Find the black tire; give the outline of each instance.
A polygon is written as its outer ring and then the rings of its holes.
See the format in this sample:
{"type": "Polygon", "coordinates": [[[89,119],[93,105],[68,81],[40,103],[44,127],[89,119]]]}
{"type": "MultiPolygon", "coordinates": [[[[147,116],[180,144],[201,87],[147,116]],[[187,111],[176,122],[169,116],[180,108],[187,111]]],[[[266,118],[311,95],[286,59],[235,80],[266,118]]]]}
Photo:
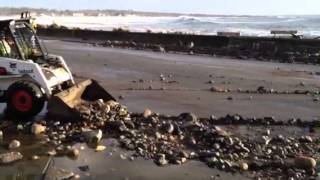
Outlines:
{"type": "Polygon", "coordinates": [[[33,82],[29,81],[17,81],[9,87],[6,93],[7,111],[18,117],[28,118],[33,117],[40,113],[44,106],[45,102],[45,96],[42,92],[39,86],[33,82]]]}

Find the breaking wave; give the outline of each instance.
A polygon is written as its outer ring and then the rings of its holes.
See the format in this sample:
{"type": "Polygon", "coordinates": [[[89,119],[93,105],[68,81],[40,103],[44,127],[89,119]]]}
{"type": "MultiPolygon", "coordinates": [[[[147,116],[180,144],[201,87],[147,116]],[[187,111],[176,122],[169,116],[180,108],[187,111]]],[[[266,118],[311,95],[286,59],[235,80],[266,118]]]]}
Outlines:
{"type": "MultiPolygon", "coordinates": [[[[219,31],[226,31],[239,32],[243,35],[256,36],[270,36],[270,30],[296,30],[305,36],[320,36],[320,16],[212,16],[208,17],[188,16],[164,17],[152,17],[132,15],[124,16],[103,16],[99,17],[85,16],[53,16],[43,15],[36,18],[39,24],[49,25],[53,23],[71,28],[77,28],[75,27],[98,30],[111,30],[115,28],[122,28],[131,31],[146,32],[144,31],[161,32],[178,32],[198,34],[207,34],[211,35],[215,34],[219,31]]],[[[5,17],[0,17],[1,20],[5,17]]]]}

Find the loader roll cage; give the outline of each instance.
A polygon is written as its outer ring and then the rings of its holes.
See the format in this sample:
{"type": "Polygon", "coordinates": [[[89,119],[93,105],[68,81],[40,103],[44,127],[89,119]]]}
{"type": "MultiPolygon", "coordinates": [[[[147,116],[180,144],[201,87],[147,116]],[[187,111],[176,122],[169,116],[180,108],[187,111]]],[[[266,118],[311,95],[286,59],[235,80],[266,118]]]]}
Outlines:
{"type": "Polygon", "coordinates": [[[23,60],[31,59],[33,60],[44,59],[45,54],[37,36],[31,27],[26,21],[22,20],[8,20],[4,21],[0,21],[0,31],[3,31],[6,35],[7,38],[11,38],[14,42],[14,47],[11,46],[14,50],[17,53],[15,58],[23,60]]]}

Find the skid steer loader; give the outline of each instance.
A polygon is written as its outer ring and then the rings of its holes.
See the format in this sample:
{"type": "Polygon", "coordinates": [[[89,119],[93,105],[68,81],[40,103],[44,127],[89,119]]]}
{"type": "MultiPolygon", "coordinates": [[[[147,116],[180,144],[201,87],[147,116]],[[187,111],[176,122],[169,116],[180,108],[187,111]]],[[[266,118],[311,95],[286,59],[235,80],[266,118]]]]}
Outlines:
{"type": "Polygon", "coordinates": [[[0,94],[0,102],[7,104],[7,111],[18,117],[30,118],[37,115],[45,106],[47,101],[47,107],[48,113],[52,116],[71,118],[77,118],[79,114],[73,108],[82,101],[94,101],[100,99],[106,100],[116,100],[94,80],[89,80],[76,84],[69,68],[62,57],[57,55],[48,54],[46,48],[40,44],[39,40],[28,21],[24,19],[0,21],[0,94]]]}

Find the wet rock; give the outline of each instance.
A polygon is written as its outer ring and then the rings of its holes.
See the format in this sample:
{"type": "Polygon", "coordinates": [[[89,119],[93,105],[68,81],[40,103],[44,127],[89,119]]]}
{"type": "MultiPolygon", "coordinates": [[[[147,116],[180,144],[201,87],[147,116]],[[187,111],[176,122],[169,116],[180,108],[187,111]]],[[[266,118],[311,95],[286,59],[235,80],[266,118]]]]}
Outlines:
{"type": "Polygon", "coordinates": [[[211,121],[213,121],[217,120],[217,117],[215,115],[211,115],[210,118],[211,121]]]}
{"type": "Polygon", "coordinates": [[[159,45],[158,47],[158,51],[162,53],[165,53],[166,52],[165,48],[159,45]]]}
{"type": "Polygon", "coordinates": [[[82,134],[85,139],[88,143],[96,143],[100,142],[101,138],[102,140],[102,135],[103,135],[101,130],[96,130],[86,129],[82,129],[82,134]]]}
{"type": "Polygon", "coordinates": [[[265,136],[270,136],[271,132],[270,134],[270,129],[267,129],[265,134],[267,135],[265,136]]]}
{"type": "Polygon", "coordinates": [[[127,158],[128,157],[124,154],[120,154],[120,158],[123,160],[126,160],[127,158]]]}
{"type": "Polygon", "coordinates": [[[196,122],[198,120],[196,115],[192,113],[183,113],[179,115],[179,117],[186,121],[191,122],[196,122]]]}
{"type": "Polygon", "coordinates": [[[39,160],[41,158],[39,156],[35,155],[34,154],[31,158],[31,160],[39,160]]]}
{"type": "Polygon", "coordinates": [[[160,166],[164,166],[168,164],[168,160],[166,159],[166,155],[164,154],[158,154],[156,159],[155,162],[156,164],[160,166]]]}
{"type": "Polygon", "coordinates": [[[47,155],[52,156],[56,156],[57,155],[57,151],[55,150],[49,150],[48,152],[47,150],[47,155]]]}
{"type": "Polygon", "coordinates": [[[303,82],[301,82],[298,84],[303,87],[307,84],[306,83],[302,81],[303,82]]]}
{"type": "Polygon", "coordinates": [[[249,169],[249,165],[245,162],[241,162],[240,161],[239,166],[242,171],[247,171],[249,169]]]}
{"type": "Polygon", "coordinates": [[[230,100],[230,101],[235,99],[231,96],[230,96],[226,98],[228,99],[226,100],[230,100]]]}
{"type": "Polygon", "coordinates": [[[22,124],[18,124],[17,127],[17,129],[18,131],[22,131],[24,128],[22,124]]]}
{"type": "Polygon", "coordinates": [[[316,160],[311,157],[301,156],[299,156],[295,158],[294,163],[295,167],[302,169],[308,170],[312,169],[316,167],[316,160]]]}
{"type": "Polygon", "coordinates": [[[9,149],[15,149],[20,147],[21,145],[20,141],[16,140],[12,140],[9,144],[8,148],[9,146],[9,149]]]}
{"type": "Polygon", "coordinates": [[[313,141],[312,137],[310,136],[302,136],[299,140],[300,142],[305,143],[312,143],[313,141]]]}
{"type": "Polygon", "coordinates": [[[164,125],[164,128],[165,132],[170,134],[173,133],[174,129],[174,128],[173,124],[169,123],[168,123],[164,125]]]}
{"type": "Polygon", "coordinates": [[[8,153],[0,154],[0,164],[7,164],[12,163],[16,161],[20,160],[24,157],[23,156],[20,152],[10,152],[8,153]]]}
{"type": "Polygon", "coordinates": [[[106,147],[102,145],[98,145],[95,150],[96,152],[100,152],[105,150],[106,148],[106,147]]]}
{"type": "Polygon", "coordinates": [[[214,86],[210,88],[210,91],[215,92],[225,92],[225,91],[222,87],[214,86]]]}
{"type": "Polygon", "coordinates": [[[144,118],[147,118],[152,115],[152,111],[149,109],[145,109],[143,115],[144,118]]]}
{"type": "Polygon", "coordinates": [[[38,135],[45,132],[46,130],[46,126],[40,125],[42,124],[35,123],[33,125],[32,123],[31,129],[31,133],[36,134],[34,135],[38,135]]]}
{"type": "Polygon", "coordinates": [[[119,95],[119,99],[122,99],[120,100],[124,99],[124,95],[119,95]]]}
{"type": "Polygon", "coordinates": [[[73,148],[69,150],[67,154],[69,157],[74,158],[78,158],[80,154],[80,151],[78,149],[74,148],[73,148]]]}
{"type": "Polygon", "coordinates": [[[83,172],[86,172],[90,170],[89,166],[87,165],[83,165],[85,166],[79,166],[78,169],[83,172]]]}
{"type": "Polygon", "coordinates": [[[267,91],[264,86],[260,86],[257,88],[257,92],[260,93],[267,93],[267,91]]]}

